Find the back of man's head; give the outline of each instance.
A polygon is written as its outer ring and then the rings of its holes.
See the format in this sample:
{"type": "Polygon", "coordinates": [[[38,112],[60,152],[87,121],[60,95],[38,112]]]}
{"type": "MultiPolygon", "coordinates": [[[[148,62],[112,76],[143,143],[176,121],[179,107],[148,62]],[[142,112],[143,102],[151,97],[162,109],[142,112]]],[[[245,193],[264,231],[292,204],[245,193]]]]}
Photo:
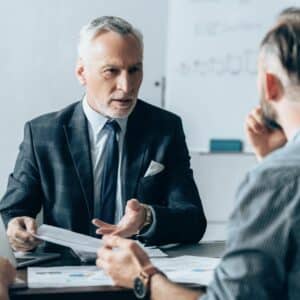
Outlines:
{"type": "Polygon", "coordinates": [[[300,84],[300,22],[284,22],[279,24],[269,31],[261,42],[260,55],[260,59],[261,67],[267,72],[274,74],[279,78],[284,89],[291,99],[295,99],[295,92],[297,92],[297,97],[300,102],[299,94],[300,84]]]}
{"type": "Polygon", "coordinates": [[[280,13],[277,18],[277,22],[278,24],[288,22],[299,22],[300,24],[300,7],[289,7],[280,12],[280,13]]]}

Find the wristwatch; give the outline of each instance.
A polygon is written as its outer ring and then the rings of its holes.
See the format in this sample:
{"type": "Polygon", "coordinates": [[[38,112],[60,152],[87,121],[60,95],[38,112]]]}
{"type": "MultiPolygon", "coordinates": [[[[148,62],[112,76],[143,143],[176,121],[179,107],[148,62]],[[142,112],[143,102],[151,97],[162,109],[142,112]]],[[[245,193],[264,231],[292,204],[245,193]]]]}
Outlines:
{"type": "Polygon", "coordinates": [[[145,220],[143,224],[141,229],[142,229],[147,226],[151,224],[152,222],[152,212],[149,206],[144,204],[140,204],[144,207],[145,211],[145,220]]]}
{"type": "Polygon", "coordinates": [[[146,267],[140,272],[139,276],[134,279],[133,290],[136,297],[136,298],[140,299],[144,299],[149,295],[150,291],[150,285],[151,279],[154,274],[163,274],[161,275],[166,276],[164,273],[155,267],[151,265],[147,267],[146,267]]]}

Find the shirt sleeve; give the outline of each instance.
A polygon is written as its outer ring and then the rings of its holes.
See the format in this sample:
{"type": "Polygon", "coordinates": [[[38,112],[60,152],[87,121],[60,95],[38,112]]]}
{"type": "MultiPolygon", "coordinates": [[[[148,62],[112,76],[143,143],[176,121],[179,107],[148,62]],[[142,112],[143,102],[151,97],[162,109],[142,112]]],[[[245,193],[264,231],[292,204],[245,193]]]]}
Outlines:
{"type": "Polygon", "coordinates": [[[237,204],[229,223],[228,240],[224,257],[215,272],[213,282],[208,286],[206,295],[202,296],[200,300],[219,299],[265,299],[284,299],[286,291],[285,282],[286,276],[285,272],[286,268],[285,264],[288,256],[291,233],[290,218],[293,205],[293,199],[298,196],[297,183],[293,173],[284,176],[280,170],[269,169],[258,172],[250,173],[241,185],[237,193],[237,204]]]}

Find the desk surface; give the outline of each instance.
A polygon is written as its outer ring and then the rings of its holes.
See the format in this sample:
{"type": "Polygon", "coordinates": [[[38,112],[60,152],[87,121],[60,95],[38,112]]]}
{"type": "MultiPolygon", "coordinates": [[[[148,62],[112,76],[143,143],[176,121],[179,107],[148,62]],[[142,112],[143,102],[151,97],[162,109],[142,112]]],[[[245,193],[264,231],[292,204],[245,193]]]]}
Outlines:
{"type": "MultiPolygon", "coordinates": [[[[98,287],[58,288],[28,289],[11,290],[10,295],[11,299],[40,299],[44,300],[53,299],[57,300],[62,299],[70,299],[74,300],[81,299],[98,299],[96,300],[106,299],[115,300],[120,299],[124,300],[131,299],[136,299],[133,294],[132,290],[113,286],[100,286],[98,287]]],[[[214,242],[210,243],[206,242],[204,243],[189,245],[174,245],[162,247],[162,250],[166,252],[169,256],[174,257],[182,255],[207,256],[208,257],[221,257],[224,250],[224,242],[214,242]]],[[[63,252],[61,259],[46,263],[40,266],[80,265],[80,261],[68,252],[63,252]]],[[[26,269],[17,271],[19,277],[25,280],[27,279],[27,274],[26,269]]],[[[187,285],[188,287],[195,288],[199,288],[199,286],[193,285],[187,285]]]]}

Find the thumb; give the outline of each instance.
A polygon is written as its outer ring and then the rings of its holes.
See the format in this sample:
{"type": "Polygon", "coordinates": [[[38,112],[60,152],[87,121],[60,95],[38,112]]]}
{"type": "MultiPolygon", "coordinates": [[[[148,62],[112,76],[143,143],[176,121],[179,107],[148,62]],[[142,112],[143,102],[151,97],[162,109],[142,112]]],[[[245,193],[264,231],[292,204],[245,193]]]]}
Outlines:
{"type": "Polygon", "coordinates": [[[25,225],[26,231],[33,233],[36,233],[37,227],[37,225],[34,219],[29,217],[25,217],[24,219],[24,223],[25,225]]]}
{"type": "Polygon", "coordinates": [[[128,201],[126,206],[126,210],[129,209],[135,211],[139,211],[141,209],[141,205],[139,201],[136,199],[132,199],[128,201]]]}

